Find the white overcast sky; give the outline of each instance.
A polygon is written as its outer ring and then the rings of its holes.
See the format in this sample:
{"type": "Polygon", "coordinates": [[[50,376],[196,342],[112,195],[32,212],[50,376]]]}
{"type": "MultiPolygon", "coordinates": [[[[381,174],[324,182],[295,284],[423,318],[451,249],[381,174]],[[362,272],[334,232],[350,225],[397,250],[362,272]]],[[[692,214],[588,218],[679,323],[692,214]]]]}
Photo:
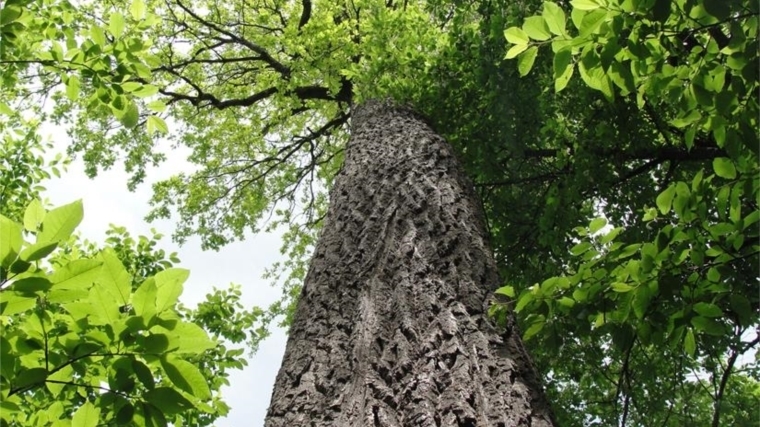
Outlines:
{"type": "MultiPolygon", "coordinates": [[[[192,308],[214,287],[223,288],[232,283],[242,285],[243,303],[249,307],[256,305],[264,307],[278,298],[280,290],[261,278],[263,270],[282,258],[279,252],[281,237],[280,233],[250,235],[244,241],[228,245],[218,252],[201,250],[199,239],[191,239],[181,247],[170,240],[174,227],[172,220],[149,223],[143,220],[149,209],[148,203],[151,193],[151,183],[188,167],[182,155],[169,153],[169,160],[158,169],[153,169],[148,175],[148,180],[133,193],[126,189],[127,176],[120,165],[91,180],[83,173],[84,167],[80,160],[75,161],[61,177],[43,183],[47,190],[44,195],[56,206],[81,199],[84,205],[84,219],[77,230],[86,238],[95,242],[103,242],[110,223],[125,227],[133,236],[144,235],[149,236],[151,227],[165,235],[160,246],[168,253],[177,252],[181,262],[179,266],[190,270],[190,276],[184,287],[181,301],[192,308]]],[[[224,399],[231,408],[229,416],[216,422],[216,427],[262,426],[270,398],[275,376],[279,368],[284,351],[286,338],[283,330],[277,329],[260,346],[258,352],[249,359],[249,364],[244,371],[233,371],[230,380],[231,385],[223,390],[224,399]]],[[[54,139],[55,144],[63,150],[66,142],[54,139]]],[[[61,136],[63,132],[50,131],[51,135],[61,136]]]]}

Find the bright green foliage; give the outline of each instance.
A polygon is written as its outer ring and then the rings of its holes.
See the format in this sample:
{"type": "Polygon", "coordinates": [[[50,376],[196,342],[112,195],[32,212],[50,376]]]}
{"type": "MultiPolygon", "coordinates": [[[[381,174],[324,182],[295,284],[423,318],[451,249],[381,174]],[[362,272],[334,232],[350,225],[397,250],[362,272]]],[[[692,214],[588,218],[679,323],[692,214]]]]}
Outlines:
{"type": "Polygon", "coordinates": [[[54,259],[50,268],[43,261],[59,243],[67,241],[82,218],[82,205],[77,202],[48,211],[39,210],[39,202],[33,202],[26,211],[27,217],[40,220],[22,225],[0,215],[0,321],[2,325],[0,383],[3,400],[2,421],[7,425],[65,425],[73,412],[72,425],[99,425],[106,422],[124,425],[166,425],[167,421],[182,420],[185,411],[214,413],[209,386],[197,363],[197,359],[217,346],[201,327],[183,320],[174,308],[188,271],[169,268],[136,284],[113,249],[105,249],[90,257],[54,259]]]}
{"type": "MultiPolygon", "coordinates": [[[[181,283],[168,280],[164,271],[180,261],[175,256],[157,248],[161,235],[134,238],[122,227],[112,227],[107,233],[106,248],[68,236],[81,218],[81,205],[76,203],[47,212],[39,201],[40,180],[49,176],[49,171],[63,161],[45,162],[34,145],[25,147],[20,143],[9,146],[14,150],[0,153],[2,164],[7,166],[0,174],[0,180],[8,184],[0,211],[0,249],[4,278],[0,298],[2,326],[2,411],[4,424],[19,425],[46,423],[56,425],[55,413],[64,418],[73,411],[77,420],[88,420],[95,415],[99,423],[114,415],[112,410],[128,401],[133,406],[116,413],[117,420],[134,426],[141,419],[160,420],[162,416],[152,407],[157,405],[167,419],[178,425],[210,425],[229,410],[220,397],[220,388],[228,384],[229,371],[244,367],[243,348],[227,348],[220,340],[238,343],[246,339],[254,347],[265,335],[252,332],[261,310],[242,310],[239,289],[215,290],[195,311],[177,305],[154,318],[151,334],[145,331],[130,334],[143,335],[147,345],[172,344],[161,336],[171,337],[182,357],[197,366],[211,395],[204,401],[183,396],[171,383],[162,384],[160,369],[156,369],[131,348],[122,345],[131,331],[122,331],[123,337],[104,343],[128,322],[139,322],[134,313],[122,313],[118,308],[130,306],[155,312],[158,286],[154,297],[141,301],[136,296],[150,294],[143,284],[163,277],[165,297],[173,298],[181,283]],[[81,291],[65,304],[53,304],[47,296],[53,294],[62,299],[68,291],[52,289],[50,276],[57,277],[56,289],[92,275],[91,267],[101,272],[86,299],[81,291]],[[41,382],[28,391],[6,399],[15,381],[36,374],[41,382]],[[55,326],[40,337],[30,338],[23,325],[38,318],[44,327],[55,326]],[[72,361],[71,351],[89,348],[97,353],[72,361]],[[35,408],[54,408],[48,421],[41,419],[35,408]],[[43,369],[46,354],[59,365],[43,369]],[[73,386],[73,375],[81,375],[83,386],[73,386]],[[8,273],[8,265],[17,270],[29,268],[25,274],[8,273]],[[49,344],[47,351],[35,344],[46,337],[49,344]],[[45,232],[37,234],[35,243],[23,242],[44,227],[45,232]],[[112,388],[116,393],[101,393],[93,387],[112,388]],[[131,391],[118,390],[122,383],[133,384],[131,391]],[[181,321],[168,320],[170,326],[162,328],[160,324],[177,315],[181,321]],[[100,406],[85,399],[100,396],[100,406]],[[113,389],[108,375],[118,377],[113,389]],[[209,331],[215,343],[212,347],[205,331],[209,331]],[[126,419],[133,410],[134,424],[126,419]],[[21,203],[29,205],[26,209],[18,208],[21,203]],[[82,273],[70,278],[71,271],[82,273]],[[222,328],[218,319],[226,319],[222,328]],[[146,384],[156,384],[150,391],[146,384]],[[104,292],[96,290],[105,285],[104,292]]],[[[207,394],[206,389],[190,389],[197,399],[207,394]]],[[[187,393],[189,382],[183,380],[175,386],[187,393]]],[[[187,273],[180,269],[179,279],[187,273]]],[[[186,374],[197,379],[196,372],[186,374]]]]}
{"type": "MultiPolygon", "coordinates": [[[[629,214],[618,218],[619,197],[593,196],[593,210],[606,216],[576,228],[563,273],[521,291],[514,306],[525,326],[525,338],[534,338],[539,362],[551,365],[550,390],[568,426],[589,422],[631,425],[749,425],[757,415],[737,408],[758,407],[758,373],[754,368],[737,374],[737,359],[757,348],[756,329],[760,320],[757,277],[760,176],[758,161],[758,5],[737,1],[659,1],[575,0],[565,12],[557,3],[545,2],[540,16],[527,17],[521,26],[506,29],[507,58],[516,57],[519,74],[527,76],[533,62],[528,49],[550,44],[553,55],[553,79],[556,93],[567,87],[576,68],[584,84],[603,95],[613,105],[636,105],[629,114],[647,117],[655,131],[643,141],[630,140],[632,152],[653,144],[660,153],[675,152],[666,168],[657,167],[663,160],[641,164],[639,173],[650,171],[658,191],[640,194],[644,205],[628,205],[629,214]],[[541,359],[563,357],[561,366],[541,359]],[[572,367],[568,353],[583,367],[572,367]],[[601,371],[589,372],[589,366],[601,367],[601,371]],[[693,163],[679,169],[678,161],[693,163]],[[585,414],[580,419],[572,414],[579,411],[585,414]],[[692,402],[702,401],[710,410],[692,402]]],[[[515,293],[516,283],[500,293],[515,293]]]]}

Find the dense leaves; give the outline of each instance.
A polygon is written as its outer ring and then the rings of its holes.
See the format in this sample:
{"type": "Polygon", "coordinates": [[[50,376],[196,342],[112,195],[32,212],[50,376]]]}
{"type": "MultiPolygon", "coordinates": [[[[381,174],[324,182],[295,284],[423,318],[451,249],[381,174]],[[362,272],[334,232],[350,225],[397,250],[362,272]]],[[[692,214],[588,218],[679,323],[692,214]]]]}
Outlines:
{"type": "MultiPolygon", "coordinates": [[[[572,353],[586,364],[603,366],[603,375],[561,367],[551,369],[551,383],[558,402],[564,403],[565,417],[581,422],[666,425],[736,423],[750,425],[753,415],[734,408],[757,406],[759,396],[739,384],[757,384],[758,372],[743,366],[759,344],[756,329],[759,321],[757,283],[760,176],[757,148],[758,105],[757,6],[736,2],[686,1],[571,1],[570,21],[558,4],[545,2],[540,16],[527,17],[521,27],[509,27],[503,35],[510,44],[506,57],[516,57],[521,75],[529,74],[527,49],[551,43],[555,92],[566,88],[576,68],[583,82],[613,104],[636,103],[634,114],[647,116],[657,131],[648,139],[665,151],[681,151],[679,158],[641,165],[656,179],[651,183],[658,191],[642,199],[644,205],[622,218],[615,217],[616,198],[593,197],[594,211],[605,215],[575,229],[563,275],[552,277],[521,291],[514,306],[526,324],[525,336],[540,341],[539,359],[572,353]],[[684,402],[692,400],[710,402],[710,414],[684,402]],[[586,416],[579,419],[569,414],[580,407],[586,416]],[[688,168],[678,164],[684,161],[694,161],[688,168]]],[[[512,285],[500,293],[517,293],[512,285]]],[[[633,148],[646,143],[632,142],[633,148]]]]}

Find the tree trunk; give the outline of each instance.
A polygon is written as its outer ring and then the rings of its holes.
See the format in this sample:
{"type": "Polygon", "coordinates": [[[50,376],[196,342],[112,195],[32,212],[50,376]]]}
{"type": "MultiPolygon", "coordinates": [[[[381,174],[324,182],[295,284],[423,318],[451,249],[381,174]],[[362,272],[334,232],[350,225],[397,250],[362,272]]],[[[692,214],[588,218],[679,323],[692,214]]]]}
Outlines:
{"type": "Polygon", "coordinates": [[[307,275],[275,386],[265,425],[269,427],[314,426],[356,426],[399,427],[426,426],[551,426],[555,424],[534,368],[515,327],[505,331],[495,326],[487,314],[493,290],[501,283],[488,245],[483,214],[469,180],[465,177],[449,145],[412,111],[384,102],[370,102],[353,110],[351,135],[344,166],[331,192],[330,208],[307,275]]]}

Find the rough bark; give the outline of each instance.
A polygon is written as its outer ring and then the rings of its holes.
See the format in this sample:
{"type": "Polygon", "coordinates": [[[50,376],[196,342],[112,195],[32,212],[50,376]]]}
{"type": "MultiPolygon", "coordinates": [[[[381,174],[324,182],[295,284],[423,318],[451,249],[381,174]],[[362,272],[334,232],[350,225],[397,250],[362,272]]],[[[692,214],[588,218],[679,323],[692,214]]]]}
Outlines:
{"type": "Polygon", "coordinates": [[[383,102],[370,102],[352,111],[352,133],[346,154],[345,164],[330,194],[331,205],[304,284],[266,420],[267,427],[314,426],[366,426],[399,427],[422,426],[550,426],[555,425],[536,373],[514,327],[502,331],[488,318],[487,311],[493,290],[500,282],[487,240],[483,215],[471,185],[459,166],[450,146],[412,111],[383,102]]]}

